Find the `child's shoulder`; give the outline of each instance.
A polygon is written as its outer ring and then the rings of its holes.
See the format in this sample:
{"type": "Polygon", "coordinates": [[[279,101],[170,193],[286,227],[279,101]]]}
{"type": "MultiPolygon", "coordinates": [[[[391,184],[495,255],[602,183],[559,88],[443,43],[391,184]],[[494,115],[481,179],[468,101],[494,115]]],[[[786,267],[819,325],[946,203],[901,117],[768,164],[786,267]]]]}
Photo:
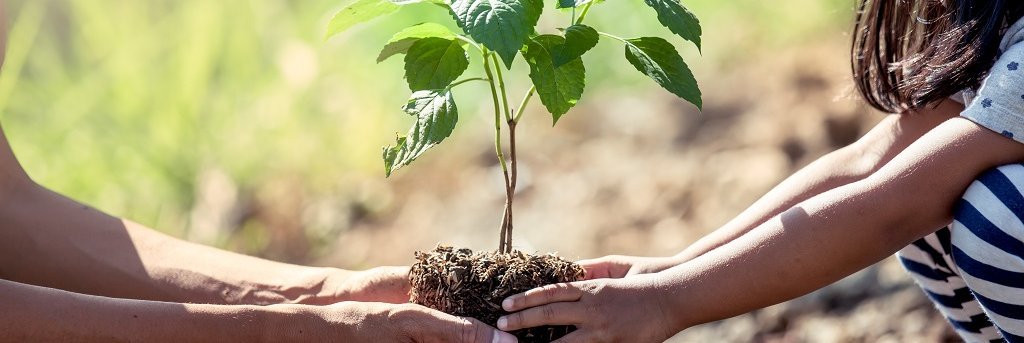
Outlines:
{"type": "Polygon", "coordinates": [[[962,116],[988,129],[1024,144],[1024,18],[1007,28],[1000,46],[1000,56],[989,71],[981,86],[975,91],[969,90],[965,91],[965,98],[968,102],[962,116]]]}
{"type": "Polygon", "coordinates": [[[1010,50],[1010,47],[1018,44],[1024,41],[1024,18],[1021,18],[1007,29],[1000,44],[1000,55],[1010,50]]]}

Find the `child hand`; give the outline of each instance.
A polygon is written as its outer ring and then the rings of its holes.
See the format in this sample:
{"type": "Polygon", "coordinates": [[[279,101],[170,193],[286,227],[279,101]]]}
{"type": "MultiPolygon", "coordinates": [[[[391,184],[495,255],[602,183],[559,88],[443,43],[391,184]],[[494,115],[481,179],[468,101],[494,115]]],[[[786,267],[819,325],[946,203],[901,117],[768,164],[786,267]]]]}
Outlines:
{"type": "Polygon", "coordinates": [[[667,269],[679,264],[673,257],[648,257],[613,255],[598,258],[578,261],[577,263],[584,267],[586,272],[584,280],[607,278],[621,278],[634,275],[654,273],[662,270],[667,269]]]}
{"type": "Polygon", "coordinates": [[[497,325],[499,329],[507,331],[546,325],[575,325],[577,330],[556,341],[560,343],[579,342],[662,342],[684,328],[675,324],[663,298],[664,283],[653,276],[639,276],[622,279],[599,279],[545,286],[506,298],[502,305],[505,310],[513,313],[499,318],[497,325]]]}

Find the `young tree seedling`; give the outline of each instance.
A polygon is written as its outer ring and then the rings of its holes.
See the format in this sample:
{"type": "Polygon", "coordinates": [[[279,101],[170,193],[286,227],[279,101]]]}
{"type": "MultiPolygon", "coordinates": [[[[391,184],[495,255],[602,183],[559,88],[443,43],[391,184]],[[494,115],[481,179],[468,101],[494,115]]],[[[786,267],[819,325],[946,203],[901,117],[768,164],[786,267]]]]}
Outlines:
{"type": "MultiPolygon", "coordinates": [[[[513,204],[517,180],[516,128],[522,117],[524,109],[535,94],[551,115],[554,124],[580,101],[585,85],[585,66],[582,57],[604,37],[623,44],[625,58],[635,69],[651,78],[665,89],[701,109],[701,94],[694,76],[673,45],[665,39],[653,36],[626,39],[588,26],[583,22],[598,0],[555,0],[555,9],[567,9],[571,24],[555,33],[539,34],[534,30],[545,7],[541,0],[359,0],[339,11],[330,22],[327,34],[328,38],[363,22],[395,12],[405,5],[427,2],[447,10],[462,32],[457,33],[438,23],[427,22],[409,27],[397,33],[387,42],[377,58],[378,63],[404,53],[405,78],[412,94],[402,110],[417,119],[406,135],[397,137],[396,143],[383,149],[386,176],[414,161],[425,152],[451,135],[458,120],[458,110],[453,94],[454,87],[476,81],[485,82],[489,85],[494,114],[494,146],[498,161],[503,173],[506,199],[500,229],[498,253],[512,252],[513,204]],[[510,105],[502,68],[509,70],[519,54],[529,67],[529,77],[533,85],[514,109],[510,105]],[[460,78],[466,71],[473,56],[482,62],[482,75],[460,78]],[[502,127],[508,131],[508,157],[503,147],[502,127]]],[[[643,0],[654,11],[658,21],[676,35],[701,47],[701,28],[697,17],[676,0],[643,0]]]]}

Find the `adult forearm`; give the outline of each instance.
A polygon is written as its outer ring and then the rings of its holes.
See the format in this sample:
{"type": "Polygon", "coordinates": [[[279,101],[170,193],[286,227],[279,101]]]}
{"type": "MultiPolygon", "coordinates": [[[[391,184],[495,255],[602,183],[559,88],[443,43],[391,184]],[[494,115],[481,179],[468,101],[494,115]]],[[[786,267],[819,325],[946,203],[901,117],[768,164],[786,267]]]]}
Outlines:
{"type": "MultiPolygon", "coordinates": [[[[142,281],[151,285],[156,292],[172,295],[171,301],[181,301],[226,304],[253,304],[262,305],[288,303],[317,304],[326,304],[334,302],[341,297],[341,283],[352,273],[338,269],[300,266],[276,262],[222,250],[177,239],[144,227],[136,223],[122,220],[128,235],[135,244],[138,261],[146,271],[142,281]]],[[[118,266],[123,268],[123,262],[108,260],[96,267],[118,266]]],[[[102,254],[102,252],[81,249],[82,254],[102,254]]],[[[86,279],[90,275],[81,275],[86,279]]]]}
{"type": "Polygon", "coordinates": [[[138,224],[108,215],[35,185],[20,193],[16,200],[0,202],[0,215],[5,226],[0,232],[0,275],[10,280],[82,293],[133,299],[224,304],[322,303],[321,299],[336,298],[340,281],[346,275],[338,269],[303,267],[264,260],[182,241],[146,228],[138,224]]]}
{"type": "Polygon", "coordinates": [[[286,304],[269,306],[188,304],[111,298],[81,294],[0,280],[0,342],[276,342],[509,342],[515,339],[476,320],[456,317],[413,304],[391,304],[367,302],[345,302],[324,306],[286,304]]]}
{"type": "Polygon", "coordinates": [[[0,341],[11,342],[42,341],[109,342],[132,341],[155,342],[260,341],[267,335],[266,316],[260,313],[261,308],[253,306],[196,305],[119,299],[85,295],[47,288],[0,280],[0,303],[4,304],[0,315],[0,341]]]}

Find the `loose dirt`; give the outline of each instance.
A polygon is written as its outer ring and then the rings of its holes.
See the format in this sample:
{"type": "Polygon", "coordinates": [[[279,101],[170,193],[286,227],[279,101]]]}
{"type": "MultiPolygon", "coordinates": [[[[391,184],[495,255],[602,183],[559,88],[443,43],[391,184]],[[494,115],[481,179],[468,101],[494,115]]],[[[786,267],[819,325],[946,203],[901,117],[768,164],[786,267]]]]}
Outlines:
{"type": "MultiPolygon", "coordinates": [[[[457,249],[447,246],[438,246],[431,252],[415,252],[417,262],[411,267],[410,280],[412,286],[411,301],[452,315],[472,317],[494,326],[499,317],[507,313],[501,307],[501,303],[506,297],[548,284],[577,281],[584,277],[584,269],[577,264],[552,254],[534,255],[515,250],[510,253],[502,254],[493,251],[475,253],[469,249],[457,249]]],[[[520,330],[513,332],[521,342],[549,342],[565,335],[575,329],[571,326],[550,326],[520,330]]]]}

